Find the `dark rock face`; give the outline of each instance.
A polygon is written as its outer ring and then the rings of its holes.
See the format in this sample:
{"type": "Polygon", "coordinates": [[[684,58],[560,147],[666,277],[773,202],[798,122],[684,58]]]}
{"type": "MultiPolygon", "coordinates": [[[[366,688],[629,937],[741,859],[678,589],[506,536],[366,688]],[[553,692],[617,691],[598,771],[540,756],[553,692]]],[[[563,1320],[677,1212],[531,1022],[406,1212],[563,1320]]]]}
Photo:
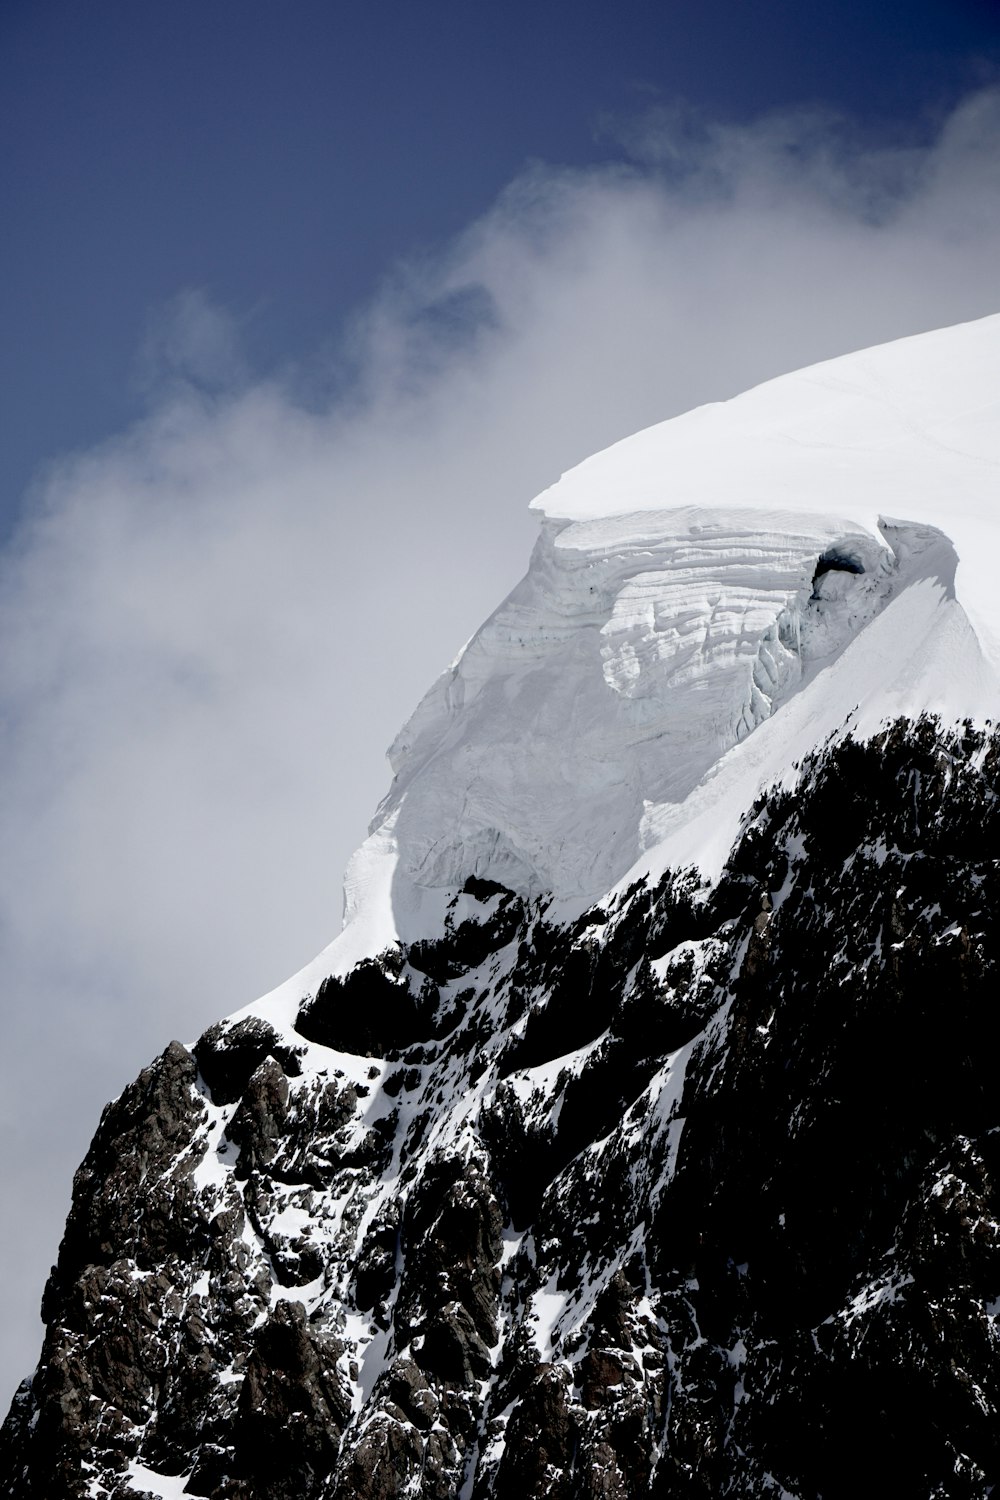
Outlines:
{"type": "Polygon", "coordinates": [[[191,1054],[175,1043],[106,1111],[79,1174],[61,1253],[45,1294],[46,1339],[37,1373],[17,1394],[0,1439],[0,1494],[11,1500],[121,1500],[177,1492],[219,1500],[582,1500],[635,1497],[846,1500],[848,1496],[985,1497],[1000,1480],[1000,997],[1000,738],[923,721],[899,724],[870,744],[841,741],[803,766],[796,791],[772,793],[750,811],[721,881],[710,890],[681,872],[633,888],[567,927],[490,882],[469,881],[439,934],[371,960],[303,997],[294,1029],[262,1014],[210,1028],[191,1054]]]}
{"type": "Polygon", "coordinates": [[[237,1022],[223,1021],[213,1026],[201,1037],[194,1050],[202,1078],[209,1088],[214,1102],[220,1105],[232,1103],[240,1099],[251,1076],[265,1058],[273,1056],[280,1061],[286,1073],[296,1076],[300,1071],[296,1049],[283,1044],[272,1027],[258,1018],[248,1018],[237,1022]]]}

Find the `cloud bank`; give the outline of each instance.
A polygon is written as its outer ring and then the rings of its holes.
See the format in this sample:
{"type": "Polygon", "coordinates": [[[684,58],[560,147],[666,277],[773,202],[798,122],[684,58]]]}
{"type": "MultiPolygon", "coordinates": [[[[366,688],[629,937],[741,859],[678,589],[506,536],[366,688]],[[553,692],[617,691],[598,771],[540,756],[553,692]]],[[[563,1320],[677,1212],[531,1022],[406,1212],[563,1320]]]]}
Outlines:
{"type": "Polygon", "coordinates": [[[0,1061],[0,1194],[7,1205],[0,1250],[9,1295],[7,1387],[30,1369],[39,1345],[35,1309],[67,1206],[69,1183],[104,1102],[175,1034],[189,1040],[214,1019],[279,981],[328,941],[339,925],[341,870],[389,780],[382,752],[422,691],[523,571],[533,534],[526,501],[578,459],[647,424],[817,359],[1000,309],[1000,91],[970,97],[922,141],[862,142],[846,121],[789,112],[736,128],[660,110],[616,130],[621,159],[586,172],[528,168],[483,218],[441,251],[399,265],[335,347],[308,366],[250,379],[237,319],[191,288],[153,318],[140,365],[151,396],[148,416],[131,430],[50,470],[31,495],[24,524],[0,561],[0,764],[0,886],[5,1044],[0,1061]]]}

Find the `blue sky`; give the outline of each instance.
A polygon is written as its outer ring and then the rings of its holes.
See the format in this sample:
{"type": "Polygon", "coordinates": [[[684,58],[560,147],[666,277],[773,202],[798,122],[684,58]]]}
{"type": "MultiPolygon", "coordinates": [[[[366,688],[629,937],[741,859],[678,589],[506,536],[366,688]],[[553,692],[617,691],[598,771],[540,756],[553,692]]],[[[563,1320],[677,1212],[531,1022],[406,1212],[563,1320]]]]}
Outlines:
{"type": "Polygon", "coordinates": [[[35,1361],[43,1270],[54,1260],[73,1174],[103,1106],[173,1035],[187,1040],[309,961],[339,928],[342,872],[389,780],[383,753],[425,689],[522,573],[536,532],[526,502],[573,463],[641,427],[817,360],[1000,309],[1000,20],[994,0],[644,3],[262,3],[258,0],[7,0],[0,8],[0,299],[0,848],[0,1201],[25,1207],[0,1219],[0,1270],[8,1295],[0,1385],[10,1387],[35,1361]]]}
{"type": "Polygon", "coordinates": [[[309,361],[316,380],[331,378],[328,359],[353,308],[368,297],[400,256],[433,250],[486,210],[500,189],[531,160],[576,166],[627,158],[615,128],[653,104],[681,100],[717,119],[738,122],[778,107],[822,104],[848,113],[862,130],[921,138],[967,89],[992,77],[1000,60],[1000,14],[992,0],[836,0],[827,6],[792,0],[592,3],[448,0],[264,3],[260,0],[154,0],[150,3],[7,0],[0,14],[0,103],[5,149],[0,157],[2,342],[0,346],[0,513],[10,519],[34,470],[54,455],[113,433],[143,408],[140,350],[155,311],[183,288],[201,288],[240,318],[245,357],[258,373],[290,359],[309,361]]]}

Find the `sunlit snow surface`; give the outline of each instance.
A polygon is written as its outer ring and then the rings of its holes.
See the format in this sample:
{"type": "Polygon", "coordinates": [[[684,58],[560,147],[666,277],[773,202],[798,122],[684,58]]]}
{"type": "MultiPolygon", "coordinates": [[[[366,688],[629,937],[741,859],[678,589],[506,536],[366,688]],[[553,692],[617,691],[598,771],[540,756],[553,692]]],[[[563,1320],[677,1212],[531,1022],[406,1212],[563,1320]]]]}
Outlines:
{"type": "MultiPolygon", "coordinates": [[[[726,403],[705,407],[637,434],[576,467],[533,502],[543,524],[528,573],[424,698],[390,750],[393,783],[345,880],[346,931],[318,962],[316,972],[341,971],[394,939],[431,930],[449,894],[472,873],[580,909],[627,877],[671,864],[696,864],[710,877],[719,871],[742,816],[762,785],[793,776],[795,762],[828,737],[848,729],[865,735],[888,718],[932,709],[948,719],[1000,716],[1000,590],[997,586],[997,509],[1000,498],[1000,316],[856,353],[770,382],[726,403]]],[[[288,1002],[309,984],[309,969],[292,981],[288,1002]]]]}

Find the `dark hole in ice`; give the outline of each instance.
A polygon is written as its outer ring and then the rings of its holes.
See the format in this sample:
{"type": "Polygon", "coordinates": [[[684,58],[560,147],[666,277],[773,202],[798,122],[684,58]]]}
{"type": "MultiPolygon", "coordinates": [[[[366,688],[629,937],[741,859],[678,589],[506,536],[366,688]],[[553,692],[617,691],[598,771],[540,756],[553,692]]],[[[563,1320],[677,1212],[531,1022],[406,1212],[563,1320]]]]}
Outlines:
{"type": "Polygon", "coordinates": [[[832,547],[819,558],[813,576],[812,583],[814,587],[818,579],[826,573],[833,571],[841,571],[857,575],[865,572],[863,564],[854,557],[832,547]]]}

